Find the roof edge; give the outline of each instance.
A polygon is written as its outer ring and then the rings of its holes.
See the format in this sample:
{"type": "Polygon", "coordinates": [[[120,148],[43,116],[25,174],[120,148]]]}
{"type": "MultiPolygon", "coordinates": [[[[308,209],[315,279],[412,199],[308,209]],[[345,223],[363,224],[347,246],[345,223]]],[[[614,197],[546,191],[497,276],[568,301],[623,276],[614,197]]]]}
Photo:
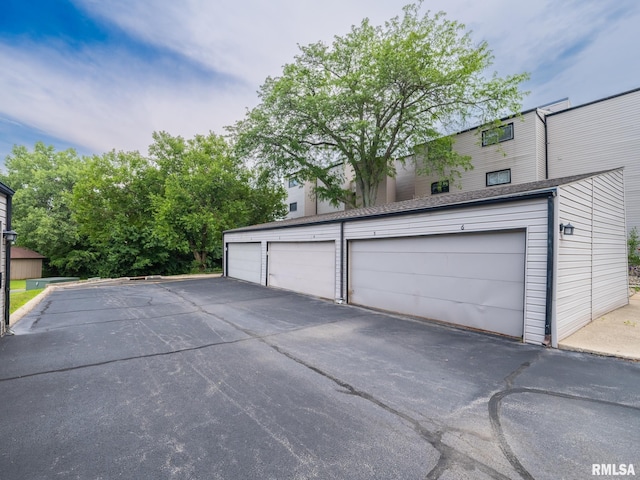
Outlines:
{"type": "Polygon", "coordinates": [[[4,183],[0,182],[0,193],[2,193],[9,196],[13,196],[15,193],[15,191],[6,185],[4,183]]]}
{"type": "Polygon", "coordinates": [[[640,87],[638,87],[633,89],[591,101],[583,104],[570,107],[566,109],[555,112],[550,113],[545,116],[549,117],[554,116],[563,113],[571,111],[585,107],[602,102],[610,100],[627,95],[635,93],[640,92],[640,87]]]}
{"type": "Polygon", "coordinates": [[[223,234],[232,233],[254,232],[290,228],[296,228],[320,225],[369,220],[379,218],[417,214],[434,211],[463,208],[472,206],[512,202],[552,196],[556,196],[557,186],[548,188],[537,190],[470,200],[447,204],[428,206],[396,211],[375,213],[370,215],[341,218],[321,219],[304,223],[288,224],[279,225],[278,222],[266,224],[262,227],[243,227],[224,231],[223,234]]]}
{"type": "MultiPolygon", "coordinates": [[[[488,190],[479,190],[451,194],[451,202],[428,203],[432,196],[427,196],[416,199],[390,203],[374,207],[364,208],[306,217],[242,227],[224,231],[223,234],[270,230],[303,227],[313,225],[330,224],[365,220],[390,216],[407,215],[447,209],[463,208],[478,205],[515,201],[556,194],[558,187],[584,180],[625,168],[619,167],[596,172],[499,187],[488,190]],[[460,197],[464,195],[471,196],[471,198],[460,197]]],[[[441,196],[435,202],[446,200],[447,196],[441,196]]]]}

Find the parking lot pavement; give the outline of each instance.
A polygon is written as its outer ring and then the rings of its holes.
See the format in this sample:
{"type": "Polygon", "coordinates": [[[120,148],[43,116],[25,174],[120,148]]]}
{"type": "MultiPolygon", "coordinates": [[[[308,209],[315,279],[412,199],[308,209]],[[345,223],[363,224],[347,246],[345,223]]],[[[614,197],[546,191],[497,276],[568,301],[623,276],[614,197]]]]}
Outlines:
{"type": "Polygon", "coordinates": [[[0,402],[4,406],[0,428],[0,478],[402,478],[441,479],[590,478],[593,464],[632,465],[640,475],[640,363],[520,344],[503,338],[402,318],[224,278],[172,281],[152,281],[62,289],[54,292],[13,327],[17,335],[0,339],[0,402]]]}

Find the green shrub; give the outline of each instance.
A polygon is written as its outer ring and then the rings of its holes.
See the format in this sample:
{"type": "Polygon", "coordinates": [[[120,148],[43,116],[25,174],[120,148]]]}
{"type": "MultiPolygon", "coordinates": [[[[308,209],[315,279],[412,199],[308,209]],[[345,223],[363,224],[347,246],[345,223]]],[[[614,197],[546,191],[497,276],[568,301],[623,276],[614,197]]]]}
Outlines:
{"type": "Polygon", "coordinates": [[[628,260],[629,266],[640,266],[640,253],[639,249],[640,245],[640,240],[636,226],[629,232],[628,239],[628,260]]]}

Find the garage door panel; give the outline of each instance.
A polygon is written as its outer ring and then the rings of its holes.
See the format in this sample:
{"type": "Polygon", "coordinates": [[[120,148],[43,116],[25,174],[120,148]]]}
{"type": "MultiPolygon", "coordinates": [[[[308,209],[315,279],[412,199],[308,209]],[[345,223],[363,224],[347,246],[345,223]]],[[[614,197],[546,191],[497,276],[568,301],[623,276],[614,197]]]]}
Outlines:
{"type": "Polygon", "coordinates": [[[525,244],[523,232],[501,232],[495,233],[447,235],[354,241],[350,242],[349,302],[396,312],[430,318],[514,336],[522,336],[524,312],[524,260],[525,244]]]}
{"type": "Polygon", "coordinates": [[[227,246],[227,276],[255,283],[261,283],[261,267],[262,259],[260,243],[229,243],[227,246]]]}
{"type": "MultiPolygon", "coordinates": [[[[367,306],[384,310],[408,314],[488,331],[498,332],[503,334],[517,337],[522,335],[522,324],[513,321],[514,315],[518,315],[518,311],[487,305],[455,302],[436,298],[419,297],[406,293],[395,296],[391,301],[381,302],[377,304],[368,304],[367,306]]],[[[383,298],[385,292],[379,291],[374,291],[374,298],[383,298]]]]}
{"type": "Polygon", "coordinates": [[[269,254],[274,255],[278,258],[282,258],[286,257],[286,263],[292,267],[336,268],[333,264],[335,260],[335,245],[333,242],[303,243],[296,243],[291,242],[287,243],[269,243],[269,254]],[[332,264],[327,264],[328,257],[332,260],[332,264]]]}
{"type": "Polygon", "coordinates": [[[469,278],[469,275],[481,279],[498,280],[506,277],[511,278],[518,275],[523,271],[521,263],[522,253],[493,253],[480,255],[476,253],[464,253],[460,254],[424,252],[390,252],[366,252],[362,254],[363,264],[370,266],[365,269],[374,272],[390,272],[396,264],[402,264],[407,266],[406,272],[410,274],[421,274],[425,272],[431,272],[434,276],[441,272],[446,276],[452,277],[469,278]],[[471,271],[467,268],[470,262],[475,263],[475,268],[471,271]]]}
{"type": "MultiPolygon", "coordinates": [[[[497,306],[518,311],[522,310],[524,303],[521,284],[507,281],[490,282],[480,279],[458,278],[454,277],[414,275],[410,276],[399,273],[386,273],[382,282],[375,275],[364,272],[359,272],[355,274],[354,284],[358,284],[350,292],[351,296],[367,296],[371,302],[384,303],[386,294],[401,284],[407,285],[405,291],[397,293],[406,296],[422,297],[433,300],[440,299],[454,303],[460,303],[461,292],[464,292],[464,302],[472,304],[490,306],[497,306]]],[[[383,308],[378,304],[376,308],[383,308]]]]}
{"type": "MultiPolygon", "coordinates": [[[[524,245],[520,242],[496,242],[491,234],[462,233],[458,235],[436,235],[428,237],[400,237],[377,239],[355,240],[358,244],[358,251],[379,253],[388,251],[390,243],[394,246],[401,245],[403,251],[414,253],[422,252],[449,253],[524,253],[524,245]],[[431,239],[427,248],[415,240],[426,238],[431,239]]],[[[508,232],[499,234],[513,238],[522,236],[522,232],[508,232]]]]}
{"type": "Polygon", "coordinates": [[[522,336],[522,325],[513,323],[513,310],[485,305],[481,305],[465,303],[459,303],[455,305],[451,302],[435,299],[427,299],[418,306],[422,311],[428,310],[435,312],[429,318],[455,324],[474,328],[489,331],[499,332],[511,336],[522,336]]]}
{"type": "Polygon", "coordinates": [[[273,242],[268,245],[268,285],[326,298],[335,298],[335,242],[273,242]]]}

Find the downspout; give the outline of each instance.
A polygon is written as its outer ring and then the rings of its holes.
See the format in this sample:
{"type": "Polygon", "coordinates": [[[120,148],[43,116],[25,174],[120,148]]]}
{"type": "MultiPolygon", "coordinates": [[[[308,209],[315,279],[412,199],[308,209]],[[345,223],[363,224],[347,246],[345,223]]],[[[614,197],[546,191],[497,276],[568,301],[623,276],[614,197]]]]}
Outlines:
{"type": "Polygon", "coordinates": [[[224,239],[224,235],[223,233],[223,238],[224,256],[223,275],[224,277],[228,277],[228,258],[229,260],[228,253],[228,244],[224,239]]]}
{"type": "Polygon", "coordinates": [[[340,297],[338,303],[345,303],[344,288],[344,273],[345,267],[344,263],[345,258],[344,245],[344,220],[340,224],[340,297]]]}
{"type": "MultiPolygon", "coordinates": [[[[5,243],[5,256],[4,301],[4,311],[5,333],[11,334],[10,327],[10,268],[11,242],[7,241],[5,243]]],[[[12,196],[7,194],[7,217],[5,230],[10,231],[11,229],[12,207],[12,196]]]]}
{"type": "Polygon", "coordinates": [[[549,179],[548,150],[548,141],[547,134],[548,136],[546,117],[547,116],[541,117],[538,110],[536,110],[536,114],[542,122],[544,126],[544,144],[545,166],[545,179],[549,179]]]}
{"type": "Polygon", "coordinates": [[[544,134],[545,156],[545,179],[549,179],[549,171],[548,150],[548,134],[546,118],[545,116],[544,125],[544,134]]]}
{"type": "MultiPolygon", "coordinates": [[[[268,280],[269,276],[269,243],[267,240],[265,248],[266,249],[264,265],[265,277],[265,281],[264,286],[269,286],[268,280]]],[[[262,242],[261,244],[261,252],[262,250],[262,242]]],[[[261,259],[261,263],[262,265],[262,261],[261,259]]],[[[261,257],[262,259],[262,254],[261,257]]]]}
{"type": "Polygon", "coordinates": [[[552,319],[554,267],[554,251],[555,231],[554,200],[555,194],[551,193],[547,198],[548,212],[547,235],[547,262],[546,285],[546,298],[545,321],[545,335],[543,345],[547,346],[551,346],[551,323],[552,319]]]}

